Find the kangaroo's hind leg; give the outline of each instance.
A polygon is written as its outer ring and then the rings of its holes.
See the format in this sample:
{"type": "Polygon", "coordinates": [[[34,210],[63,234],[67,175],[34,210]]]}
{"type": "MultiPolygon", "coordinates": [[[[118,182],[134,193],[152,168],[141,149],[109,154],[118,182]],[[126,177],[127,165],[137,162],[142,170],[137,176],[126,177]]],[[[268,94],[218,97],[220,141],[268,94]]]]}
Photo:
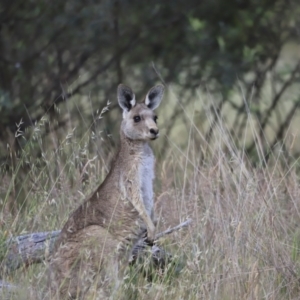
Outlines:
{"type": "Polygon", "coordinates": [[[97,275],[100,274],[106,274],[107,280],[103,282],[103,287],[109,287],[114,279],[117,275],[109,275],[112,266],[117,258],[117,251],[118,241],[113,238],[108,232],[107,230],[99,226],[94,225],[85,228],[75,234],[61,246],[59,248],[53,256],[51,263],[52,274],[51,283],[51,295],[58,294],[60,299],[65,299],[69,298],[74,299],[85,299],[85,296],[97,275]]]}

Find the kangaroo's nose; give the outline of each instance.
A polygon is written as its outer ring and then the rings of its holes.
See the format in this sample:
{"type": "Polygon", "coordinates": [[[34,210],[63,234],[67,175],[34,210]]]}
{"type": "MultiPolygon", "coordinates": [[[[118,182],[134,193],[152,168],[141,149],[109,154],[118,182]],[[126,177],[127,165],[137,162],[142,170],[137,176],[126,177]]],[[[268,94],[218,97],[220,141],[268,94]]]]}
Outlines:
{"type": "Polygon", "coordinates": [[[150,131],[150,133],[154,135],[158,135],[159,131],[158,129],[151,128],[150,131]]]}

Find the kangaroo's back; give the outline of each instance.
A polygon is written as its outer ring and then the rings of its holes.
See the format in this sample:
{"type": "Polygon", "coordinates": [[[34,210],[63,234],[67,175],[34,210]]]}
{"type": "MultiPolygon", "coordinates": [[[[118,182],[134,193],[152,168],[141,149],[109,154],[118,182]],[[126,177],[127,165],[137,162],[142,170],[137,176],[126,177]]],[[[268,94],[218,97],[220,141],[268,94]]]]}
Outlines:
{"type": "Polygon", "coordinates": [[[111,169],[104,181],[70,216],[63,228],[55,245],[50,265],[52,273],[52,292],[59,287],[61,297],[67,292],[76,296],[85,294],[85,288],[78,289],[79,274],[84,274],[80,271],[80,266],[83,262],[85,274],[96,274],[103,270],[104,258],[108,256],[113,257],[107,261],[119,262],[122,260],[127,261],[133,246],[147,231],[149,241],[153,240],[155,235],[155,226],[153,222],[153,190],[154,168],[154,156],[148,142],[156,139],[159,135],[157,124],[157,117],[154,110],[160,104],[163,94],[163,86],[157,85],[149,91],[143,103],[136,103],[135,96],[129,87],[120,84],[118,88],[118,101],[123,111],[123,118],[120,130],[120,147],[113,160],[111,169]],[[89,257],[83,257],[83,253],[89,253],[89,257]],[[97,246],[94,241],[98,241],[97,246]]]}

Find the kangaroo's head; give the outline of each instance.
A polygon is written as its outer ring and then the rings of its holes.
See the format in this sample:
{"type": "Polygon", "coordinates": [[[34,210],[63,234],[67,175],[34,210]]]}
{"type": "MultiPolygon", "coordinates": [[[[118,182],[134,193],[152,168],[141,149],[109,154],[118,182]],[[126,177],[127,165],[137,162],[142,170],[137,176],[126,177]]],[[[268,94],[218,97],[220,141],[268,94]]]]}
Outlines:
{"type": "Polygon", "coordinates": [[[164,87],[161,85],[157,85],[150,89],[145,98],[143,102],[139,103],[136,102],[135,95],[129,87],[122,84],[118,85],[118,100],[119,104],[123,111],[123,120],[121,125],[121,129],[125,135],[127,137],[132,140],[142,140],[140,141],[155,140],[159,135],[159,130],[157,126],[157,116],[154,110],[160,105],[163,95],[164,91],[164,87]]]}

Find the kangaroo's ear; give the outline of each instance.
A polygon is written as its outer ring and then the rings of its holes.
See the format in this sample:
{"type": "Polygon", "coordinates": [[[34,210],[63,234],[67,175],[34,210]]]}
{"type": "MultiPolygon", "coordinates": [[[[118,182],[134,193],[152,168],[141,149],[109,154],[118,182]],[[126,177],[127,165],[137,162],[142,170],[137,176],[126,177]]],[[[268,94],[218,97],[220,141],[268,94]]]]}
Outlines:
{"type": "Polygon", "coordinates": [[[125,85],[121,84],[118,86],[117,95],[118,101],[120,106],[123,110],[124,111],[130,111],[130,109],[136,105],[135,95],[132,91],[130,87],[129,87],[125,85]]]}
{"type": "Polygon", "coordinates": [[[145,101],[145,103],[150,109],[155,110],[160,104],[161,103],[164,92],[164,86],[162,85],[157,85],[151,88],[146,96],[145,101]]]}

